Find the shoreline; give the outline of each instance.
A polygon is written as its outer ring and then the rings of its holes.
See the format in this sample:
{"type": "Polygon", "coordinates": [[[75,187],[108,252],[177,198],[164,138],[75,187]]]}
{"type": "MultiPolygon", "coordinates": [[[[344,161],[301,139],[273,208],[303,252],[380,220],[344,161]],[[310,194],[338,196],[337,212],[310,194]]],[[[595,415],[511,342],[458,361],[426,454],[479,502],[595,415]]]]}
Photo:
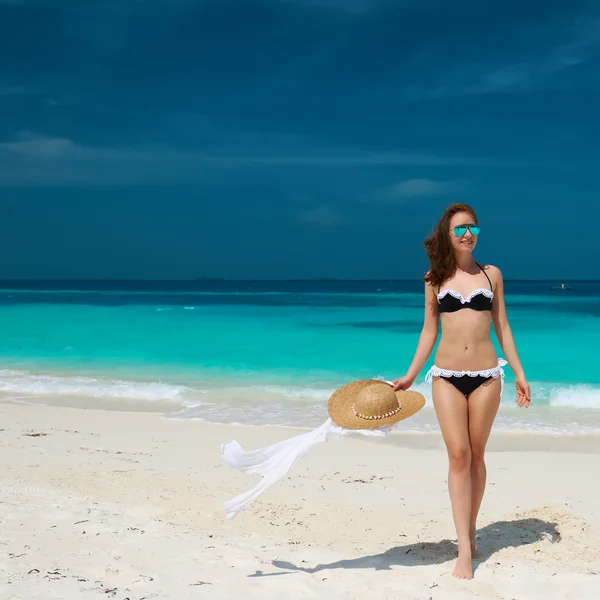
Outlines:
{"type": "MultiPolygon", "coordinates": [[[[46,401],[37,401],[0,397],[0,402],[22,405],[67,408],[78,410],[92,410],[125,413],[155,415],[170,421],[189,421],[202,423],[211,426],[273,430],[285,432],[286,437],[310,431],[313,427],[264,424],[246,424],[238,422],[226,423],[207,420],[196,417],[178,417],[177,413],[181,407],[174,402],[162,401],[149,402],[118,399],[100,400],[83,396],[79,397],[54,398],[51,404],[46,401]]],[[[525,451],[600,453],[600,434],[544,433],[498,432],[492,429],[487,452],[525,451]]],[[[403,430],[401,423],[391,434],[377,443],[385,443],[407,448],[444,450],[444,446],[440,431],[431,432],[408,430],[403,430]]]]}
{"type": "Polygon", "coordinates": [[[165,418],[155,413],[97,410],[1,402],[0,407],[1,484],[0,505],[3,533],[0,567],[13,600],[53,597],[90,599],[112,597],[177,599],[197,598],[199,593],[221,600],[244,596],[250,600],[268,597],[358,599],[376,595],[383,598],[493,599],[592,597],[599,580],[593,565],[600,561],[600,518],[594,474],[600,465],[598,452],[491,451],[488,455],[488,486],[478,531],[480,554],[473,582],[460,582],[450,577],[456,550],[446,483],[447,462],[444,450],[397,446],[390,437],[378,440],[351,438],[318,445],[279,482],[229,522],[225,520],[223,502],[251,488],[258,480],[230,468],[220,460],[220,444],[237,439],[245,449],[256,449],[291,436],[292,430],[272,427],[244,427],[165,418]]]}
{"type": "MultiPolygon", "coordinates": [[[[196,422],[209,426],[241,428],[247,428],[259,431],[266,430],[281,431],[284,437],[289,437],[310,431],[315,427],[269,424],[247,424],[239,422],[226,423],[208,420],[197,417],[178,417],[177,413],[182,409],[175,401],[157,401],[149,402],[137,400],[111,399],[100,399],[83,396],[55,397],[50,404],[46,398],[37,401],[34,396],[24,399],[0,396],[0,405],[4,403],[25,406],[35,406],[63,408],[85,411],[93,411],[153,415],[169,421],[196,422]]],[[[545,433],[500,432],[492,429],[486,452],[501,452],[522,451],[600,453],[600,434],[545,433]]],[[[388,436],[376,442],[406,448],[436,450],[445,450],[440,431],[426,431],[404,430],[401,423],[388,436]]]]}

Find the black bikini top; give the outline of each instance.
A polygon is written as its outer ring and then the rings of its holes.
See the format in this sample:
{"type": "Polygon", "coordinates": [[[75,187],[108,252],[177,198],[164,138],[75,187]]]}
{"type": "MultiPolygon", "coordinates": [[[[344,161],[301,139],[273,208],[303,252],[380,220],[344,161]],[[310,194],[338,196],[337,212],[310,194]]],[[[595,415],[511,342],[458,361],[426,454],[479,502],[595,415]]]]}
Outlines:
{"type": "Polygon", "coordinates": [[[491,289],[481,288],[476,289],[470,293],[466,299],[459,292],[449,289],[442,291],[438,290],[437,296],[440,313],[449,312],[455,312],[462,309],[468,308],[478,311],[492,311],[493,287],[489,278],[484,269],[476,262],[488,280],[491,289]]]}

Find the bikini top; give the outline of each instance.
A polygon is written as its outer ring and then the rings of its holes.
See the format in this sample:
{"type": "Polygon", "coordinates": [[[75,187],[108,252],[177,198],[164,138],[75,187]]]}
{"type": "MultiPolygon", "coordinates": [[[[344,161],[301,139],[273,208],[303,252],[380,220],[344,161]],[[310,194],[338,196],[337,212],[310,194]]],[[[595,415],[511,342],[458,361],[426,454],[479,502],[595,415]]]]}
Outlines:
{"type": "Polygon", "coordinates": [[[478,311],[492,311],[493,287],[489,278],[484,269],[476,262],[488,280],[491,289],[481,288],[476,289],[470,293],[466,299],[460,293],[455,290],[447,289],[443,291],[438,290],[437,296],[440,313],[449,312],[455,312],[459,310],[468,308],[478,311]]]}

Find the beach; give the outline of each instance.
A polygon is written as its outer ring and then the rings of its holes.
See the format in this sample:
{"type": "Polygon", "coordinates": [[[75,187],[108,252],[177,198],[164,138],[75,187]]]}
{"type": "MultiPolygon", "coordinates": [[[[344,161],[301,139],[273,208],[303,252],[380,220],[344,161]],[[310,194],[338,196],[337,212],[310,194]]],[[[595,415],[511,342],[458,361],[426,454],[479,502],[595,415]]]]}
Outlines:
{"type": "Polygon", "coordinates": [[[317,445],[288,474],[233,519],[226,520],[224,502],[252,488],[259,479],[233,469],[221,459],[221,445],[236,439],[246,451],[258,449],[320,426],[327,417],[327,399],[336,388],[358,378],[392,379],[401,375],[413,356],[422,323],[422,283],[397,281],[257,282],[26,282],[19,288],[4,286],[0,298],[0,600],[115,598],[121,600],[208,598],[286,598],[450,600],[468,598],[512,599],[593,598],[600,581],[600,528],[598,472],[600,465],[600,379],[594,353],[600,333],[600,282],[574,283],[569,295],[555,295],[544,282],[507,282],[507,305],[519,352],[532,388],[532,406],[525,410],[514,406],[514,375],[506,366],[501,404],[488,446],[488,485],[479,521],[479,552],[473,581],[456,581],[451,575],[457,553],[447,485],[447,459],[431,400],[431,386],[423,381],[433,355],[412,387],[426,397],[426,406],[383,438],[350,437],[317,445]]]}
{"type": "Polygon", "coordinates": [[[0,600],[600,600],[600,264],[592,225],[600,220],[599,181],[600,9],[599,2],[406,2],[387,0],[156,1],[0,0],[0,502],[0,600]]]}
{"type": "Polygon", "coordinates": [[[208,598],[323,598],[342,599],[383,598],[437,599],[594,598],[600,581],[600,516],[596,475],[600,466],[600,440],[596,437],[492,435],[488,457],[488,486],[481,512],[478,534],[479,553],[473,581],[457,581],[451,576],[456,550],[446,482],[447,460],[438,435],[404,433],[401,424],[383,440],[351,438],[318,445],[280,482],[231,520],[225,520],[224,501],[252,487],[258,480],[230,468],[220,459],[220,444],[236,439],[246,449],[257,449],[300,432],[289,428],[208,424],[195,419],[167,419],[159,413],[0,402],[1,521],[0,598],[16,600],[117,598],[121,600],[208,598]]]}

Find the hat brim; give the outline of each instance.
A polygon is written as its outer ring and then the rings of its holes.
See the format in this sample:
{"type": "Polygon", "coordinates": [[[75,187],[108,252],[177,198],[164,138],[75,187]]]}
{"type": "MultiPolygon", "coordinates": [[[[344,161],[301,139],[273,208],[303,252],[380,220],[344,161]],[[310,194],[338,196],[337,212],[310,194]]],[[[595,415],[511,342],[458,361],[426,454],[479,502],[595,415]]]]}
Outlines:
{"type": "Polygon", "coordinates": [[[390,385],[380,380],[366,379],[352,382],[341,387],[332,394],[328,402],[328,410],[331,420],[344,429],[374,429],[393,424],[410,417],[420,410],[425,404],[425,397],[420,393],[413,391],[395,391],[401,408],[396,414],[386,418],[369,420],[354,415],[352,409],[358,392],[365,387],[376,383],[390,385]]]}

